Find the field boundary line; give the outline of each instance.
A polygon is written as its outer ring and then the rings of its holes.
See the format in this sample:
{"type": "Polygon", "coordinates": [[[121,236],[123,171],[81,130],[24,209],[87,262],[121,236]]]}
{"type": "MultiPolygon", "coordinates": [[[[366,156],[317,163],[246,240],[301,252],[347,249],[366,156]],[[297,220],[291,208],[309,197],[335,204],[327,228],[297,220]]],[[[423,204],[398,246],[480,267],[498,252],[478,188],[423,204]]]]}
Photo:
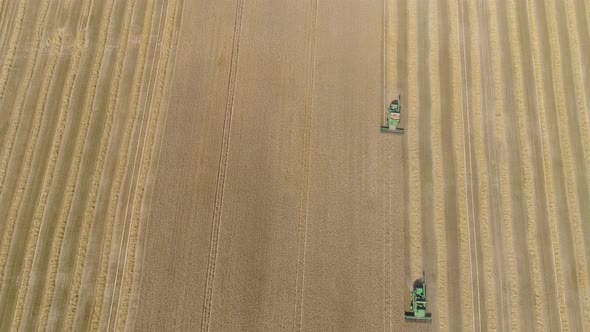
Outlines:
{"type": "Polygon", "coordinates": [[[204,303],[201,324],[201,331],[209,329],[212,304],[214,281],[219,241],[223,197],[225,186],[225,181],[228,159],[228,154],[231,135],[231,126],[233,118],[235,86],[239,56],[240,37],[244,8],[246,0],[237,0],[236,9],[236,14],[233,39],[232,44],[232,52],[230,60],[230,69],[228,75],[228,84],[222,142],[215,200],[214,210],[212,218],[212,227],[210,245],[210,251],[208,257],[207,277],[205,287],[204,303]]]}
{"type": "MultiPolygon", "coordinates": [[[[123,141],[120,146],[124,148],[121,157],[117,161],[117,171],[113,182],[115,186],[110,191],[111,195],[108,203],[106,229],[101,251],[100,265],[97,284],[95,305],[92,310],[91,330],[98,330],[104,302],[108,300],[105,299],[106,287],[108,282],[110,255],[111,254],[114,226],[116,217],[117,203],[119,199],[124,174],[127,167],[129,154],[129,143],[131,138],[131,134],[135,123],[140,121],[139,117],[138,108],[140,89],[145,67],[145,59],[149,43],[155,5],[155,1],[150,3],[149,9],[145,15],[142,24],[142,32],[141,36],[142,42],[139,49],[138,58],[133,71],[132,95],[130,99],[131,105],[129,108],[129,114],[123,136],[123,141]]],[[[114,288],[116,285],[116,279],[113,283],[114,288]]]]}
{"type": "MultiPolygon", "coordinates": [[[[162,19],[166,14],[168,8],[166,4],[166,10],[163,10],[165,4],[162,4],[155,36],[153,57],[149,69],[149,73],[142,115],[137,135],[137,145],[133,162],[129,164],[131,172],[129,179],[130,186],[125,203],[125,211],[123,214],[123,224],[116,266],[115,278],[111,295],[110,306],[106,330],[110,330],[110,325],[113,312],[113,308],[115,301],[115,294],[117,291],[117,281],[119,278],[119,271],[121,267],[120,263],[124,244],[125,246],[125,257],[123,265],[126,265],[128,242],[131,230],[127,228],[128,222],[128,215],[131,198],[137,194],[138,183],[133,181],[137,168],[141,166],[137,164],[143,157],[147,128],[151,119],[151,102],[150,93],[153,99],[152,77],[155,71],[154,66],[156,60],[159,56],[161,50],[158,46],[160,35],[160,30],[162,19]],[[126,229],[128,234],[125,237],[126,229]]],[[[121,276],[119,290],[116,299],[118,309],[121,293],[122,284],[124,275],[121,276]]],[[[118,313],[115,310],[115,326],[118,313]]],[[[123,274],[125,269],[123,266],[123,274]]]]}
{"type": "Polygon", "coordinates": [[[296,275],[296,280],[294,328],[297,332],[302,330],[303,320],[304,282],[307,239],[309,199],[309,179],[310,165],[312,118],[315,84],[316,50],[316,38],[318,18],[318,0],[311,0],[310,27],[308,45],[308,65],[306,81],[305,112],[304,116],[305,120],[302,155],[302,178],[298,224],[298,251],[296,275]]]}

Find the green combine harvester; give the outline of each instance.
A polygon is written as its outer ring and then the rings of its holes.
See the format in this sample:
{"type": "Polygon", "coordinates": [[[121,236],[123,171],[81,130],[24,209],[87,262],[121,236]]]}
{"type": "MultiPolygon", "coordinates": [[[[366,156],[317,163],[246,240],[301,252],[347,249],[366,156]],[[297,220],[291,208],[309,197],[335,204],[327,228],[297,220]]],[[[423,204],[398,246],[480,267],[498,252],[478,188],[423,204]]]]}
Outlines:
{"type": "Polygon", "coordinates": [[[381,126],[381,132],[399,134],[404,134],[404,128],[400,128],[400,124],[401,108],[400,104],[401,96],[399,96],[397,100],[393,100],[387,112],[387,126],[381,126]]]}
{"type": "Polygon", "coordinates": [[[405,312],[405,321],[427,322],[431,322],[431,313],[427,313],[426,287],[424,272],[423,273],[423,277],[415,282],[413,291],[411,293],[412,300],[410,306],[410,311],[405,312]]]}

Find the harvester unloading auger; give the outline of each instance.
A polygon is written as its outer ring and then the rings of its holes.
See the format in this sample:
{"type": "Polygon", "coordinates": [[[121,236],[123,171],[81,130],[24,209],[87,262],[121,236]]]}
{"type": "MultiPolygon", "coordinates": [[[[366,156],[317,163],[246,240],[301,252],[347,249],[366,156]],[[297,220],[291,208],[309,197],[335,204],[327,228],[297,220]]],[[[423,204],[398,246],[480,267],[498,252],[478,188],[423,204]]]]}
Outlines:
{"type": "Polygon", "coordinates": [[[414,284],[413,290],[411,293],[412,300],[410,306],[410,311],[405,311],[405,320],[407,321],[430,322],[432,318],[431,317],[431,313],[427,313],[426,287],[424,271],[423,273],[422,279],[417,280],[414,284]]]}
{"type": "Polygon", "coordinates": [[[397,100],[393,100],[389,107],[387,111],[387,125],[381,127],[381,132],[399,134],[404,134],[404,128],[400,127],[401,105],[400,106],[401,96],[399,96],[397,100]]]}

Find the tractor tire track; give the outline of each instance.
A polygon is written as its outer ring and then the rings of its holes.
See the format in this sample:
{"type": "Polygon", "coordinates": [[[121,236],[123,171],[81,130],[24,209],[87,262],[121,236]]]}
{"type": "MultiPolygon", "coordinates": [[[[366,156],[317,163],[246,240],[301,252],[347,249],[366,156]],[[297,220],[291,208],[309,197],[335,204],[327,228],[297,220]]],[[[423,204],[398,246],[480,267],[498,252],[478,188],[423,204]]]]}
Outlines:
{"type": "Polygon", "coordinates": [[[309,186],[310,149],[312,122],[313,95],[315,78],[316,56],[316,36],[318,17],[318,0],[311,0],[311,5],[309,25],[309,33],[307,78],[305,96],[305,120],[303,140],[302,159],[302,178],[300,204],[299,210],[298,245],[295,291],[295,309],[294,322],[293,326],[296,331],[301,331],[303,323],[303,296],[307,235],[308,216],[309,186]]]}
{"type": "Polygon", "coordinates": [[[233,118],[233,108],[235,88],[235,83],[237,72],[238,58],[243,12],[246,0],[238,0],[237,4],[233,46],[230,69],[225,114],[223,135],[220,162],[215,200],[210,246],[210,251],[208,260],[207,277],[204,302],[201,325],[201,330],[209,330],[213,292],[213,285],[215,273],[219,239],[219,234],[221,215],[221,210],[225,185],[225,181],[231,130],[231,126],[233,118]]]}

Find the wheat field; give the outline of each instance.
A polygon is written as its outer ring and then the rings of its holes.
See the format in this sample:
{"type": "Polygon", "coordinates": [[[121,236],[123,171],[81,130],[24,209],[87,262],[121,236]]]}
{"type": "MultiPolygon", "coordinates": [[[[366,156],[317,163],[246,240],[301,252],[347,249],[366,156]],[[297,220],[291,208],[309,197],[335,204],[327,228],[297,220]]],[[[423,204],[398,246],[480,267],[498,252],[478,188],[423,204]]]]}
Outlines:
{"type": "Polygon", "coordinates": [[[124,330],[153,331],[321,330],[326,331],[581,331],[590,330],[590,26],[590,3],[585,0],[214,0],[193,1],[175,0],[0,0],[0,331],[101,331],[124,330]],[[412,283],[425,272],[431,324],[404,323],[412,283]],[[386,107],[401,94],[403,137],[379,133],[386,107]]]}
{"type": "Polygon", "coordinates": [[[140,276],[136,273],[139,219],[149,167],[153,158],[155,133],[163,117],[158,113],[167,94],[164,88],[175,37],[175,24],[181,8],[175,1],[165,2],[133,0],[27,1],[0,1],[1,52],[0,95],[0,235],[0,331],[61,330],[123,330],[127,325],[131,287],[140,276]]]}
{"type": "Polygon", "coordinates": [[[590,2],[573,0],[411,1],[391,1],[389,13],[391,43],[388,49],[391,60],[387,77],[405,98],[408,117],[406,142],[408,177],[406,181],[408,214],[406,240],[409,251],[406,278],[409,283],[424,270],[429,284],[434,330],[517,331],[582,331],[590,329],[588,274],[590,242],[589,124],[590,60],[589,16],[590,2]]]}

